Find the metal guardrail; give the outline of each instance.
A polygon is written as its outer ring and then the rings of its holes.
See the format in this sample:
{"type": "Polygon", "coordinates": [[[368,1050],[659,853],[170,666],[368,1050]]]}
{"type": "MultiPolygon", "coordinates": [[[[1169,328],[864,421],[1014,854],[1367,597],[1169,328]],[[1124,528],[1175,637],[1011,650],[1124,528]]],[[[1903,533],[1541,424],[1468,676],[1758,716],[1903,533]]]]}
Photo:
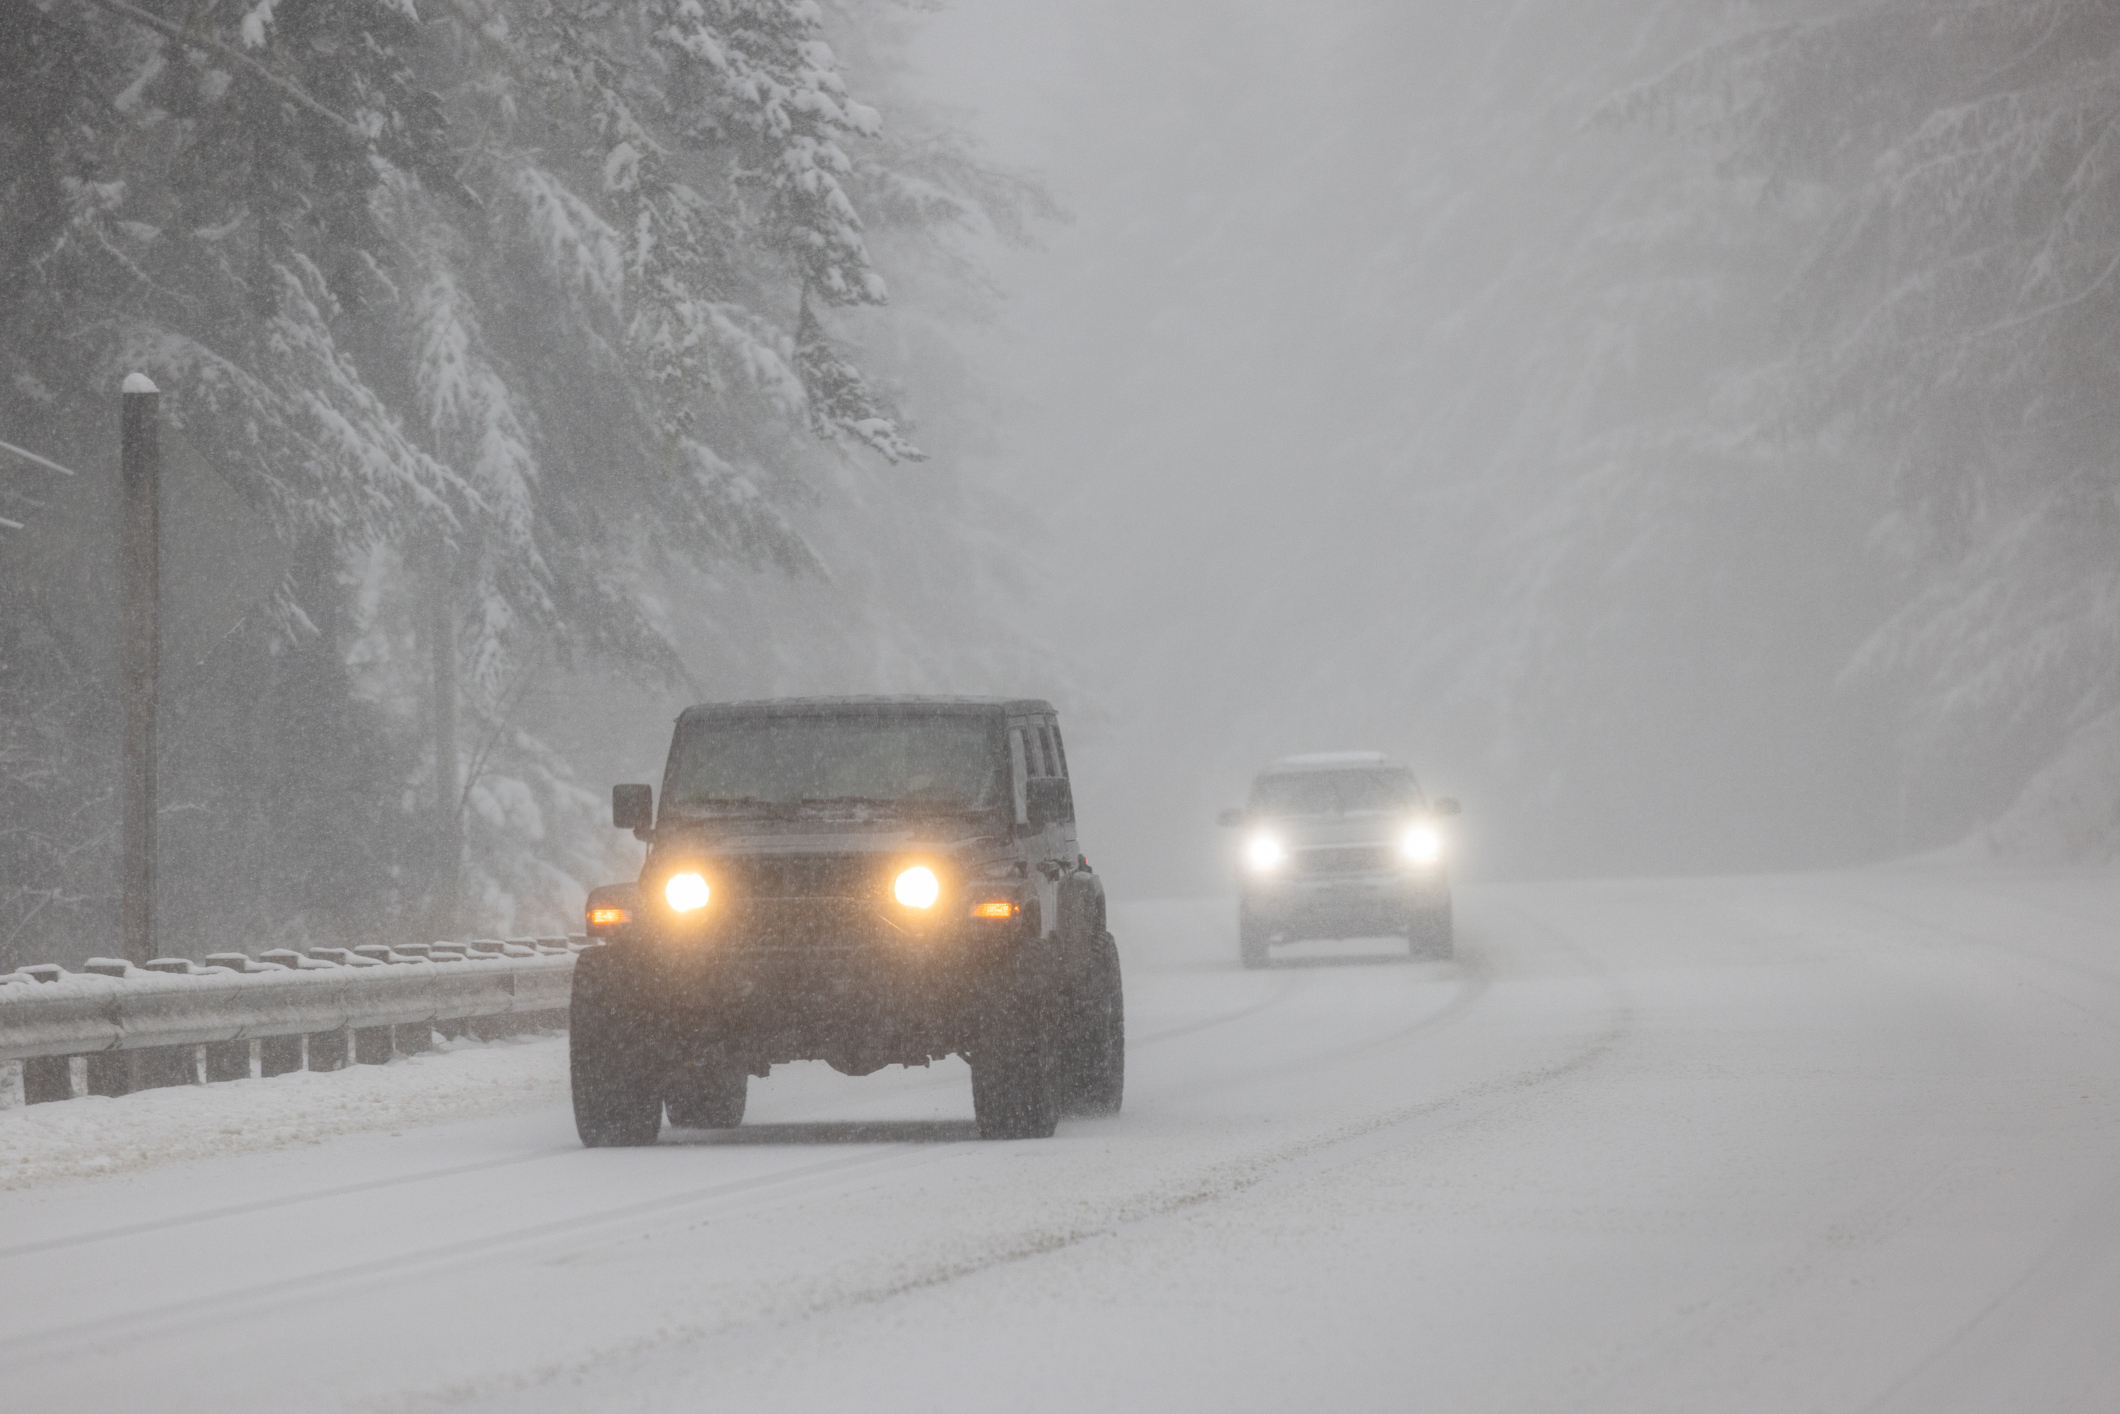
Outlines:
{"type": "Polygon", "coordinates": [[[86,1093],[120,1094],[150,1086],[340,1066],[428,1048],[434,1031],[487,1033],[564,1026],[576,951],[589,944],[582,938],[544,938],[387,948],[277,950],[254,959],[239,953],[212,954],[202,965],[183,959],[158,959],[143,969],[112,959],[91,959],[81,973],[46,964],[0,975],[0,1063],[22,1062],[26,1100],[69,1098],[81,1088],[69,1066],[84,1056],[90,1061],[86,1093]]]}

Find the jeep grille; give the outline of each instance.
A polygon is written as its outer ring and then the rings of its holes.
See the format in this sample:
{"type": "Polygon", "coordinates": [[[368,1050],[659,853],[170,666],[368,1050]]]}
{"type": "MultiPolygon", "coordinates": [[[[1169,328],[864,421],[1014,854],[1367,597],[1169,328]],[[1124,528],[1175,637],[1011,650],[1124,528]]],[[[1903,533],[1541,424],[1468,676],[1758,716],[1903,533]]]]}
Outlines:
{"type": "Polygon", "coordinates": [[[736,856],[725,858],[720,869],[730,883],[732,897],[759,899],[841,899],[864,898],[875,894],[884,867],[871,855],[785,855],[752,857],[736,856]]]}
{"type": "Polygon", "coordinates": [[[1294,851],[1293,859],[1299,872],[1316,875],[1338,875],[1389,872],[1395,865],[1394,851],[1388,846],[1378,845],[1301,848],[1294,851]]]}

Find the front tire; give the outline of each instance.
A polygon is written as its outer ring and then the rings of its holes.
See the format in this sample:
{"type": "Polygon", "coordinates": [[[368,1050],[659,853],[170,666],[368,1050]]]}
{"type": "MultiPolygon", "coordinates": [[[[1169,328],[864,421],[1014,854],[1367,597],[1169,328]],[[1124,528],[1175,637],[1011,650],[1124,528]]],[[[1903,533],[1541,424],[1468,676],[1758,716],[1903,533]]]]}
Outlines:
{"type": "Polygon", "coordinates": [[[746,1106],[749,1075],[743,1065],[716,1056],[683,1065],[664,1079],[663,1100],[671,1125],[689,1129],[729,1129],[741,1126],[746,1106]]]}
{"type": "Polygon", "coordinates": [[[1268,967],[1270,960],[1268,931],[1253,919],[1249,909],[1240,904],[1239,923],[1240,962],[1244,968],[1257,970],[1268,967]]]}
{"type": "Polygon", "coordinates": [[[1452,902],[1447,897],[1440,906],[1415,914],[1409,932],[1411,956],[1417,959],[1450,960],[1454,955],[1454,922],[1452,902]]]}
{"type": "Polygon", "coordinates": [[[577,956],[569,1008],[569,1053],[572,1100],[578,1135],[585,1147],[632,1147],[654,1144],[661,1126],[663,1106],[651,1029],[652,1019],[627,987],[621,960],[605,948],[593,948],[577,956]]]}
{"type": "Polygon", "coordinates": [[[1054,1134],[1059,1116],[1059,1085],[1052,1053],[1051,1026],[1046,998],[1038,988],[1018,982],[997,1000],[970,1057],[975,1117],[982,1140],[1046,1138],[1054,1134]]]}
{"type": "Polygon", "coordinates": [[[1071,1006],[1068,1047],[1061,1078],[1062,1106],[1067,1113],[1090,1116],[1118,1114],[1123,1101],[1125,1060],[1124,999],[1119,956],[1111,933],[1099,929],[1094,939],[1092,962],[1085,984],[1071,1006]]]}

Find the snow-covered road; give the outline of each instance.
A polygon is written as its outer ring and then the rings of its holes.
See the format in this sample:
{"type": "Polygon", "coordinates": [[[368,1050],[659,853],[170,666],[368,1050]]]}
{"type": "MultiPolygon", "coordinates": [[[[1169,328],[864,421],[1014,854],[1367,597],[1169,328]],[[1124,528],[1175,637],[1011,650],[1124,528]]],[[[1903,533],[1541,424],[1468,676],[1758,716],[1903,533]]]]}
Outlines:
{"type": "Polygon", "coordinates": [[[94,1148],[136,1106],[155,1125],[189,1102],[228,1139],[96,1178],[85,1150],[0,1194],[0,1404],[10,1410],[609,1409],[2110,1410],[2120,1401],[2120,878],[1900,871],[1752,880],[1516,886],[1463,893],[1459,963],[1417,964],[1317,946],[1263,974],[1237,970],[1227,902],[1143,903],[1114,915],[1127,960],[1131,1038],[1127,1112],[1035,1143],[975,1143],[962,1066],[852,1080],[803,1066],[754,1084],[750,1123],[732,1134],[668,1133],[653,1151],[581,1151],[563,1104],[562,1048],[550,1041],[419,1059],[357,1084],[406,1087],[408,1116],[394,1132],[373,1105],[316,1144],[258,1119],[352,1076],[241,1083],[209,1113],[210,1090],[134,1097],[56,1131],[58,1105],[0,1114],[0,1144],[94,1148]],[[459,1111],[436,1099],[458,1073],[474,1080],[459,1111]]]}

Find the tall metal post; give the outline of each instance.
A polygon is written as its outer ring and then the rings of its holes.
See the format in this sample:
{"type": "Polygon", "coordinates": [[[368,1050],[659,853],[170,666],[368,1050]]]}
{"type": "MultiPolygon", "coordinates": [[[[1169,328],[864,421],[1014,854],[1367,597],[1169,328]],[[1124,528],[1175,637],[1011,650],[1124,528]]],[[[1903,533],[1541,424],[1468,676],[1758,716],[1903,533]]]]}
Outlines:
{"type": "Polygon", "coordinates": [[[435,887],[435,909],[430,928],[437,938],[452,939],[458,937],[463,843],[461,807],[462,785],[457,739],[459,698],[454,581],[446,548],[435,552],[428,604],[429,645],[432,670],[437,842],[440,867],[435,887]]]}
{"type": "Polygon", "coordinates": [[[156,871],[158,611],[159,572],[158,485],[159,480],[158,389],[144,374],[132,373],[122,384],[121,480],[122,484],[121,577],[123,599],[122,688],[124,715],[121,844],[122,935],[126,959],[140,965],[157,956],[154,909],[156,871]]]}

